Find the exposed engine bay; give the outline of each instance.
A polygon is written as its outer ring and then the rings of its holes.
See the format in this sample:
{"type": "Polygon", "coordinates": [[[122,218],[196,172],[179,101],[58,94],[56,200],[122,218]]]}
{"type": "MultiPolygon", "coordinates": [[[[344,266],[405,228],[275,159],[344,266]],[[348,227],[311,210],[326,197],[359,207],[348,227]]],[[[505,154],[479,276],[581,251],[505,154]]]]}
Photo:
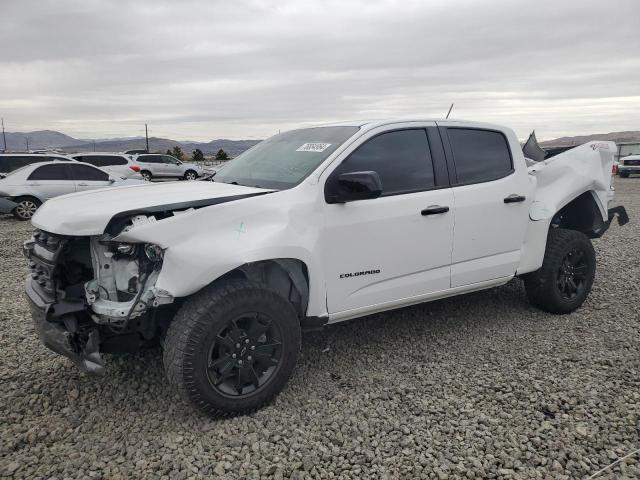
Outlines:
{"type": "MultiPolygon", "coordinates": [[[[152,341],[163,328],[157,318],[158,307],[172,303],[175,299],[167,292],[156,288],[155,284],[162,266],[164,252],[159,246],[148,243],[125,243],[114,241],[112,235],[106,234],[99,237],[76,237],[56,235],[36,229],[31,239],[24,243],[24,253],[30,260],[31,275],[27,286],[46,307],[42,322],[35,322],[40,335],[50,348],[68,356],[85,371],[100,374],[105,366],[99,352],[117,353],[138,349],[142,343],[152,341]]],[[[157,219],[140,215],[129,219],[122,232],[157,219]]]]}
{"type": "MultiPolygon", "coordinates": [[[[103,237],[91,237],[90,246],[92,268],[95,273],[94,278],[85,284],[86,299],[95,314],[94,319],[97,323],[106,323],[120,326],[141,315],[150,307],[154,307],[173,302],[173,297],[167,292],[156,289],[154,285],[162,265],[163,251],[159,246],[152,244],[119,243],[103,237]]],[[[151,218],[155,221],[154,217],[141,216],[132,217],[130,224],[123,230],[126,231],[134,227],[136,223],[147,222],[151,218]]]]}

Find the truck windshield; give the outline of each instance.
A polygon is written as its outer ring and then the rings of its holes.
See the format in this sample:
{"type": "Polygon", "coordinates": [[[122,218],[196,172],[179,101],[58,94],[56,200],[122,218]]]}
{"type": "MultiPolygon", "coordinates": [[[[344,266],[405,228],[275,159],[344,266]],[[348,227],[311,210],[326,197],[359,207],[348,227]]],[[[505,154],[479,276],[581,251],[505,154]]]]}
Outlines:
{"type": "Polygon", "coordinates": [[[231,183],[248,186],[280,190],[294,187],[310,174],[343,143],[360,129],[353,126],[335,126],[333,127],[319,127],[295,130],[282,133],[269,138],[261,142],[231,161],[217,172],[212,181],[226,183],[231,183]]]}

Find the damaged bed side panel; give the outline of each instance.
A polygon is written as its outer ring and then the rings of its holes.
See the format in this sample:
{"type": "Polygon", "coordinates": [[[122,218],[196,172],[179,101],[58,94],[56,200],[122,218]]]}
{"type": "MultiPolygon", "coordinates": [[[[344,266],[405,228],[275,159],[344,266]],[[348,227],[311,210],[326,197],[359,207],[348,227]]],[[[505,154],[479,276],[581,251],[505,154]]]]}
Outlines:
{"type": "Polygon", "coordinates": [[[547,234],[554,216],[565,206],[583,194],[591,195],[597,207],[598,213],[605,223],[608,218],[608,203],[612,195],[611,184],[611,173],[616,145],[612,142],[593,141],[569,150],[542,162],[539,162],[528,168],[529,173],[536,182],[535,197],[529,212],[530,218],[525,237],[520,264],[517,271],[518,275],[537,270],[542,264],[546,246],[547,234]]]}
{"type": "Polygon", "coordinates": [[[587,143],[529,167],[529,173],[536,177],[536,191],[535,198],[530,210],[530,216],[532,220],[550,219],[565,205],[585,192],[591,192],[600,211],[603,221],[607,220],[607,205],[609,200],[613,160],[616,149],[615,143],[594,141],[587,143]]]}

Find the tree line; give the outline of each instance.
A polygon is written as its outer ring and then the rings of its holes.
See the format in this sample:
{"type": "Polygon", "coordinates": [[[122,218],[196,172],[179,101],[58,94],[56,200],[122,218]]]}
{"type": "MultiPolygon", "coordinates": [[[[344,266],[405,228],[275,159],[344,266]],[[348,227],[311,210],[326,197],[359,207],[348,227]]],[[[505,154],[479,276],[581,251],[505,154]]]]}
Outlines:
{"type": "MultiPolygon", "coordinates": [[[[185,155],[180,146],[176,145],[171,149],[167,149],[166,154],[174,157],[180,160],[184,160],[185,155]]],[[[192,153],[191,161],[202,161],[205,159],[204,154],[200,149],[195,149],[192,153]]],[[[219,149],[215,156],[215,160],[223,161],[231,159],[229,156],[223,149],[219,149]]]]}

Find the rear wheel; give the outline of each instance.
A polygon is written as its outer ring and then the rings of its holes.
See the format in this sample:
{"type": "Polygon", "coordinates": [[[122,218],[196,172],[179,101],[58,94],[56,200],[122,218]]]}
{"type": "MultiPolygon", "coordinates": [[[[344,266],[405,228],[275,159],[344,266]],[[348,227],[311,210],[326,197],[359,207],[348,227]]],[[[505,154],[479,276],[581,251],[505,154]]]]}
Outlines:
{"type": "Polygon", "coordinates": [[[144,181],[150,181],[152,177],[152,173],[146,170],[142,170],[140,173],[144,181]]]}
{"type": "Polygon", "coordinates": [[[560,314],[569,313],[580,307],[587,297],[591,289],[595,274],[596,262],[595,254],[592,244],[586,235],[577,231],[559,228],[552,228],[549,232],[543,264],[539,270],[525,276],[525,288],[529,301],[535,306],[547,312],[560,314]]]}
{"type": "Polygon", "coordinates": [[[300,348],[301,337],[299,320],[293,307],[286,299],[256,283],[243,280],[231,280],[222,284],[208,287],[185,302],[167,331],[164,347],[164,365],[169,382],[189,401],[201,410],[213,415],[226,415],[251,411],[270,401],[283,387],[293,371],[300,348]]]}
{"type": "Polygon", "coordinates": [[[22,221],[26,221],[31,219],[41,204],[39,200],[33,197],[20,197],[14,201],[17,205],[13,212],[14,217],[22,221]]]}

